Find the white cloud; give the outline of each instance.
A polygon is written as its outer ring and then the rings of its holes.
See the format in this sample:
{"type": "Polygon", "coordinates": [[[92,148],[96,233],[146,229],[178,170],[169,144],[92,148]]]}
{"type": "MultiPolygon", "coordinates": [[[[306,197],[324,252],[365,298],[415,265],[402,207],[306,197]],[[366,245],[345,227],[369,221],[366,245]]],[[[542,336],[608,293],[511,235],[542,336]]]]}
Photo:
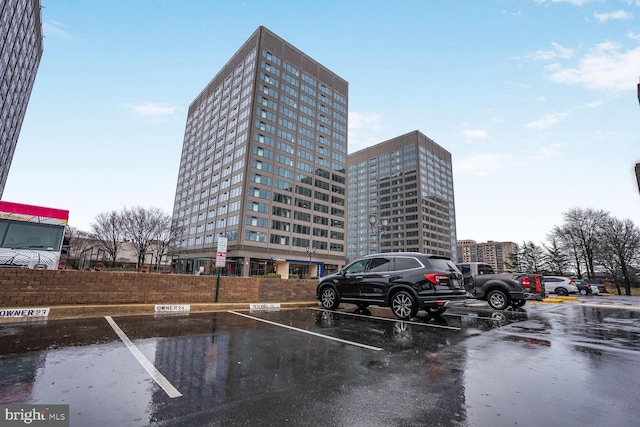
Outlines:
{"type": "Polygon", "coordinates": [[[506,166],[505,164],[511,162],[511,154],[505,153],[484,153],[465,158],[454,162],[453,169],[455,174],[464,174],[480,176],[487,176],[496,171],[502,171],[506,166]]]}
{"type": "Polygon", "coordinates": [[[538,147],[536,152],[528,157],[528,161],[537,161],[546,160],[551,158],[560,156],[561,152],[562,144],[553,144],[553,145],[542,147],[538,147]]]}
{"type": "Polygon", "coordinates": [[[549,128],[557,124],[568,116],[568,113],[549,113],[544,116],[540,119],[536,121],[527,123],[523,126],[529,128],[549,128]]]}
{"type": "Polygon", "coordinates": [[[599,131],[592,137],[596,140],[600,141],[609,140],[613,138],[616,138],[620,136],[619,132],[613,131],[599,131]]]}
{"type": "Polygon", "coordinates": [[[632,15],[628,14],[621,10],[605,13],[598,13],[594,12],[594,16],[598,21],[602,23],[611,20],[626,20],[632,18],[632,15]]]}
{"type": "Polygon", "coordinates": [[[522,15],[522,12],[519,10],[514,12],[510,12],[506,10],[502,9],[504,10],[499,11],[503,14],[508,14],[514,16],[518,16],[522,15]]]}
{"type": "Polygon", "coordinates": [[[384,141],[380,137],[380,132],[383,128],[382,124],[383,120],[382,114],[376,113],[371,113],[349,112],[349,120],[348,124],[349,138],[349,154],[384,141]]]}
{"type": "Polygon", "coordinates": [[[601,101],[592,101],[594,102],[590,102],[576,108],[596,108],[602,106],[604,103],[601,101]]]}
{"type": "Polygon", "coordinates": [[[640,34],[634,33],[630,31],[628,31],[627,36],[629,39],[637,41],[640,41],[640,34]]]}
{"type": "Polygon", "coordinates": [[[640,70],[640,47],[627,51],[622,51],[617,43],[605,42],[599,44],[593,48],[581,59],[575,68],[565,68],[557,64],[550,65],[547,69],[551,72],[550,80],[557,83],[572,84],[580,84],[592,90],[622,92],[635,88],[633,83],[637,80],[638,70],[640,70]]]}
{"type": "Polygon", "coordinates": [[[484,139],[488,137],[488,133],[486,131],[477,129],[471,130],[473,129],[467,129],[462,132],[462,134],[465,138],[465,141],[469,143],[473,143],[475,140],[484,139]]]}
{"type": "Polygon", "coordinates": [[[349,112],[349,129],[381,129],[382,115],[378,113],[369,113],[349,112]]]}
{"type": "Polygon", "coordinates": [[[561,59],[568,59],[573,57],[574,53],[572,49],[566,48],[558,43],[554,42],[551,43],[553,50],[542,51],[538,51],[525,55],[526,58],[532,59],[536,61],[547,61],[560,58],[561,59]]]}
{"type": "Polygon", "coordinates": [[[527,89],[532,87],[528,84],[524,83],[519,83],[510,81],[506,81],[506,83],[504,84],[508,85],[527,89]]]}
{"type": "Polygon", "coordinates": [[[135,115],[147,118],[154,120],[160,120],[167,117],[172,115],[176,112],[177,108],[173,106],[168,105],[165,103],[147,103],[143,104],[122,104],[125,108],[135,115]]]}
{"type": "Polygon", "coordinates": [[[558,112],[550,113],[545,115],[540,119],[536,121],[530,122],[525,124],[524,127],[531,128],[549,128],[559,123],[563,120],[570,116],[573,112],[578,111],[585,108],[597,108],[603,105],[603,101],[594,101],[579,105],[571,108],[565,112],[558,112]]]}
{"type": "Polygon", "coordinates": [[[45,37],[53,37],[58,38],[69,41],[74,40],[74,37],[72,36],[66,31],[62,28],[67,28],[64,24],[55,21],[50,23],[46,22],[42,24],[43,29],[43,33],[45,37]]]}
{"type": "MultiPolygon", "coordinates": [[[[554,3],[567,3],[571,4],[575,6],[581,6],[593,1],[595,0],[549,0],[549,2],[554,3]]],[[[542,4],[546,2],[546,0],[534,0],[535,3],[542,4]]]]}

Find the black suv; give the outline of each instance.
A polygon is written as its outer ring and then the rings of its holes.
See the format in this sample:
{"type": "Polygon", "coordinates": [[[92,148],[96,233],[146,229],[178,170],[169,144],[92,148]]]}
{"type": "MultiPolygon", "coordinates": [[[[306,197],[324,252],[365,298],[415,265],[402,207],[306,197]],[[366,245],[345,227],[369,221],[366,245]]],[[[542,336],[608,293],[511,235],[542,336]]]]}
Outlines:
{"type": "Polygon", "coordinates": [[[452,261],[446,257],[435,255],[410,252],[396,252],[370,255],[349,264],[336,273],[321,278],[317,287],[317,298],[325,309],[334,310],[343,302],[352,303],[363,309],[370,305],[389,307],[397,318],[404,320],[414,317],[419,309],[425,309],[430,316],[440,315],[446,310],[450,302],[467,300],[461,273],[452,261]]]}

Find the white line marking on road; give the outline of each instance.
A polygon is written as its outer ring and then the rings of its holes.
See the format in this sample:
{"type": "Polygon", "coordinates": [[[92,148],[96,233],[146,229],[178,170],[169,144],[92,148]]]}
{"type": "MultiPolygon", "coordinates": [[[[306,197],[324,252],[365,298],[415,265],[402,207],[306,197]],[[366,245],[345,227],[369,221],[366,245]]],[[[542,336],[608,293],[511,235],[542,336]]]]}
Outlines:
{"type": "Polygon", "coordinates": [[[348,316],[361,317],[369,319],[374,319],[387,321],[400,322],[409,324],[439,328],[460,331],[462,328],[457,327],[442,325],[432,324],[420,322],[399,320],[399,319],[388,318],[366,315],[359,314],[339,311],[331,311],[318,308],[309,308],[312,310],[324,311],[332,313],[346,315],[348,316]]]}
{"type": "Polygon", "coordinates": [[[120,338],[134,356],[149,374],[152,378],[166,393],[171,398],[183,396],[154,366],[132,342],[111,317],[112,316],[105,316],[105,318],[112,328],[120,338]]]}
{"type": "Polygon", "coordinates": [[[290,326],[274,322],[256,317],[233,311],[227,311],[230,313],[241,316],[258,321],[281,327],[304,333],[327,339],[372,350],[379,351],[384,350],[381,348],[367,345],[351,341],[341,339],[317,333],[303,329],[297,328],[290,326]]]}
{"type": "Polygon", "coordinates": [[[618,304],[612,303],[614,304],[604,303],[594,303],[582,302],[578,302],[577,306],[578,305],[588,306],[592,307],[603,308],[603,309],[608,308],[623,309],[636,310],[640,309],[640,306],[636,305],[628,305],[618,304]]]}

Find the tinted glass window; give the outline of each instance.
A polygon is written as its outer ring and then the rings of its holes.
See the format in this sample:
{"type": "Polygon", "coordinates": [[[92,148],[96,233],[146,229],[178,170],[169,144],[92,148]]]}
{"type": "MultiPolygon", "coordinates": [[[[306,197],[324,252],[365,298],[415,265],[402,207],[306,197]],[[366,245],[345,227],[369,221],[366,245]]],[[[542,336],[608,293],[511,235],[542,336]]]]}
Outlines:
{"type": "Polygon", "coordinates": [[[459,267],[462,273],[462,274],[466,276],[471,275],[471,270],[470,266],[464,265],[463,265],[459,267]]]}
{"type": "Polygon", "coordinates": [[[390,270],[391,260],[386,258],[373,258],[370,263],[368,272],[381,272],[388,271],[390,270]]]}
{"type": "Polygon", "coordinates": [[[395,270],[404,270],[416,268],[421,268],[422,264],[415,258],[402,257],[398,257],[396,258],[395,259],[395,270]]]}
{"type": "Polygon", "coordinates": [[[446,259],[434,258],[430,258],[429,261],[433,268],[436,269],[444,271],[458,271],[457,268],[454,263],[450,260],[446,259]]]}
{"type": "Polygon", "coordinates": [[[482,275],[483,274],[494,274],[492,267],[488,265],[479,265],[478,269],[478,273],[482,275]]]}
{"type": "Polygon", "coordinates": [[[345,268],[345,273],[348,274],[356,274],[364,272],[368,261],[367,259],[363,259],[365,260],[360,260],[353,263],[345,268]]]}

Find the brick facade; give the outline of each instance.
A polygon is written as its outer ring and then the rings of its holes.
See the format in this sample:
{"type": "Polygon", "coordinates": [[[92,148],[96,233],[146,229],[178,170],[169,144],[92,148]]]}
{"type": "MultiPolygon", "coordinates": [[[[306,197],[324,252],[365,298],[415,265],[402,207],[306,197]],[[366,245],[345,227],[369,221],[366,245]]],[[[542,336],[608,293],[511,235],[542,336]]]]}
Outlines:
{"type": "MultiPolygon", "coordinates": [[[[0,268],[0,307],[23,307],[89,304],[138,304],[211,303],[215,301],[217,276],[196,276],[165,274],[150,274],[123,272],[97,272],[66,270],[55,271],[0,268]]],[[[218,303],[234,303],[238,302],[251,303],[315,301],[316,280],[291,280],[255,278],[221,277],[218,293],[218,303]]]]}

